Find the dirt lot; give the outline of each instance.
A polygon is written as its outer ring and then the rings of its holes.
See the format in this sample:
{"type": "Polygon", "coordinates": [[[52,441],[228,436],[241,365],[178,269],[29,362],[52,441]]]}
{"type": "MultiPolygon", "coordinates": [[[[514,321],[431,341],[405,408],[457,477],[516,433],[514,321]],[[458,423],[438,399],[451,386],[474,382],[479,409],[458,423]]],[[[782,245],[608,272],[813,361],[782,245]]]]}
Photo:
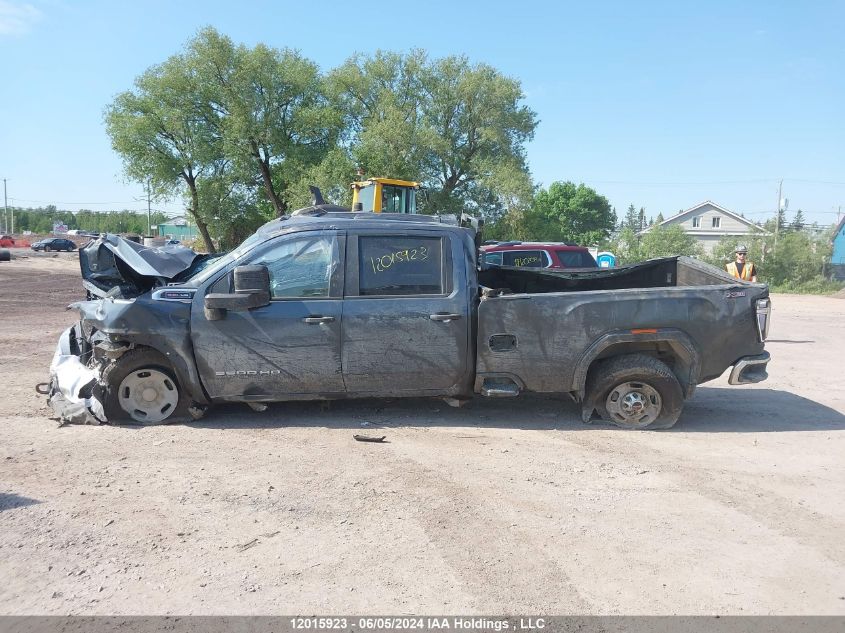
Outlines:
{"type": "Polygon", "coordinates": [[[844,299],[817,297],[775,296],[769,381],[751,388],[729,387],[725,376],[699,389],[675,429],[664,432],[629,432],[580,424],[576,405],[558,397],[474,402],[459,411],[437,401],[377,401],[276,405],[261,415],[242,407],[219,408],[198,423],[157,427],[58,427],[33,385],[44,380],[58,333],[76,318],[63,307],[82,295],[75,254],[0,262],[0,423],[4,429],[0,460],[0,614],[187,614],[308,613],[845,614],[845,388],[842,380],[844,299]],[[390,443],[365,445],[352,440],[362,423],[380,427],[390,443]]]}

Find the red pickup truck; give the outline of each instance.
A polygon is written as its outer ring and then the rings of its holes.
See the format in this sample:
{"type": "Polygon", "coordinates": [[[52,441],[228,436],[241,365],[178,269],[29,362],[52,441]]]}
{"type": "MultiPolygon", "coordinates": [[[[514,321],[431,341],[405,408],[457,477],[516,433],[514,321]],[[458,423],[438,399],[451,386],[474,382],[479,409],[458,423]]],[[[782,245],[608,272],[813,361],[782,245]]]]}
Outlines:
{"type": "Polygon", "coordinates": [[[598,264],[587,248],[573,244],[549,242],[545,243],[511,241],[482,245],[482,253],[485,262],[490,264],[520,267],[559,269],[572,268],[598,268],[598,264]]]}
{"type": "Polygon", "coordinates": [[[0,235],[0,248],[8,248],[15,247],[15,240],[11,236],[7,235],[0,235]]]}

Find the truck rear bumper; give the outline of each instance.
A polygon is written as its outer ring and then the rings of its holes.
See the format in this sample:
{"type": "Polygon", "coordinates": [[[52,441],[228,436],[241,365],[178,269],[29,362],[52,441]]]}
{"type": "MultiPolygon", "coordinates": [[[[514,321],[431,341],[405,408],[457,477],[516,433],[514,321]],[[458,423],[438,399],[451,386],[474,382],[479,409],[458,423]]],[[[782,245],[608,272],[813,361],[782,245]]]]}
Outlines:
{"type": "Polygon", "coordinates": [[[768,376],[766,369],[767,365],[770,360],[770,354],[766,352],[761,353],[763,354],[743,357],[737,361],[732,370],[729,379],[729,384],[734,385],[756,383],[765,380],[768,376]]]}

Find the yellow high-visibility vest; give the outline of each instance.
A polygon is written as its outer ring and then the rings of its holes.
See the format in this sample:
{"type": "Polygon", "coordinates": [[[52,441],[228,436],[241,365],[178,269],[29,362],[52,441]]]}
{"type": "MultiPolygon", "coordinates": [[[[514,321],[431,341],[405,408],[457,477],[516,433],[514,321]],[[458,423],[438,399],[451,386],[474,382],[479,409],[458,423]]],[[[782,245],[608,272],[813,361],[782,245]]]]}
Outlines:
{"type": "Polygon", "coordinates": [[[751,281],[751,273],[755,265],[751,262],[746,262],[743,268],[741,276],[738,270],[735,262],[730,262],[732,263],[727,264],[726,269],[733,277],[747,281],[751,281]]]}

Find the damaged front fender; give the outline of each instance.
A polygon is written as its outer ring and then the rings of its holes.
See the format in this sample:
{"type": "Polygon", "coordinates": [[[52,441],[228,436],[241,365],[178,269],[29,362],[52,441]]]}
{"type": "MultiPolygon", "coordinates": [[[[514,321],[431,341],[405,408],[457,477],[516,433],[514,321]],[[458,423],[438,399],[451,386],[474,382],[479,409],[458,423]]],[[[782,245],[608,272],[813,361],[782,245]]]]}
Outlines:
{"type": "Polygon", "coordinates": [[[75,353],[72,339],[75,335],[72,327],[65,330],[60,337],[50,368],[50,385],[48,397],[48,403],[63,423],[90,424],[101,424],[107,421],[100,396],[98,372],[85,365],[79,355],[75,353]]]}

